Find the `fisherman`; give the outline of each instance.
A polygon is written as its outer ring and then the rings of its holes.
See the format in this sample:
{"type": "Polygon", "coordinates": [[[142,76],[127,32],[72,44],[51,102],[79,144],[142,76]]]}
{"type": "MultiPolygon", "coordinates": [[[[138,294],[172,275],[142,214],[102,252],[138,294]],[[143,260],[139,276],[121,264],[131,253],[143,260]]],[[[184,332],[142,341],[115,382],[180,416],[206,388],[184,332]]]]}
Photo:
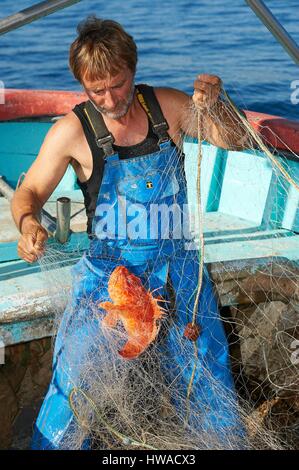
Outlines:
{"type": "MultiPolygon", "coordinates": [[[[197,253],[186,249],[186,239],[162,238],[160,228],[157,237],[137,236],[121,233],[116,226],[111,237],[103,224],[103,207],[112,207],[120,216],[122,201],[126,200],[127,212],[138,203],[148,209],[151,202],[170,205],[175,202],[181,207],[187,203],[186,184],[183,174],[182,136],[186,134],[196,137],[199,123],[202,138],[219,147],[236,149],[245,147],[246,136],[239,120],[221,99],[221,80],[218,76],[203,74],[195,79],[193,98],[178,89],[152,87],[147,85],[135,85],[137,50],[134,40],[117,22],[90,17],[78,25],[78,36],[71,46],[69,62],[73,74],[85,90],[88,100],[78,105],[51,127],[36,159],[27,173],[22,185],[16,190],[12,203],[12,215],[21,234],[18,245],[18,255],[31,264],[44,254],[48,233],[38,220],[41,209],[71,164],[74,169],[84,196],[90,247],[73,270],[72,308],[79,310],[72,316],[69,307],[65,312],[57,335],[53,360],[53,377],[36,422],[33,449],[64,449],[69,434],[77,423],[69,403],[69,396],[74,383],[79,381],[84,359],[89,350],[93,331],[99,330],[99,323],[88,324],[90,311],[84,307],[84,299],[92,299],[97,306],[101,300],[109,300],[107,286],[110,275],[118,265],[126,266],[130,272],[140,277],[150,290],[161,289],[158,294],[167,295],[166,285],[169,281],[175,294],[176,324],[169,325],[169,333],[162,343],[164,362],[161,366],[167,383],[173,381],[177,372],[176,366],[180,366],[179,388],[186,391],[190,380],[190,367],[185,367],[194,353],[194,341],[198,347],[198,361],[203,363],[215,381],[233,394],[234,387],[229,364],[227,343],[208,273],[204,271],[196,325],[188,325],[195,300],[199,266],[197,253]],[[177,347],[185,334],[187,342],[183,353],[178,358],[177,347]],[[66,343],[80,344],[71,354],[66,343]],[[192,298],[190,305],[186,309],[186,299],[192,298]],[[194,106],[199,113],[200,120],[194,112],[194,106]],[[76,323],[79,317],[85,321],[76,323]]],[[[208,382],[197,367],[193,382],[192,395],[209,410],[208,424],[230,430],[238,425],[236,417],[209,387],[208,382]],[[219,415],[219,406],[223,406],[223,413],[219,415]]],[[[184,405],[179,399],[174,404],[180,411],[184,405]]],[[[90,444],[87,438],[81,448],[88,448],[90,444]]]]}

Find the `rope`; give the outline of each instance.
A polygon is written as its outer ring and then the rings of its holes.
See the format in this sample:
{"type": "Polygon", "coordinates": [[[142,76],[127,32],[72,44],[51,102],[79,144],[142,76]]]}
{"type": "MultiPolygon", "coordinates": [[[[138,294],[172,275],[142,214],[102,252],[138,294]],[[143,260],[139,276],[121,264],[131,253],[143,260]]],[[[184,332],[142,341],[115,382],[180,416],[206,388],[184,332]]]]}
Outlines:
{"type": "Polygon", "coordinates": [[[226,91],[223,89],[224,95],[235,112],[248,132],[261,149],[271,161],[274,166],[276,166],[281,173],[290,184],[299,192],[299,186],[280,163],[269,150],[266,146],[261,138],[255,130],[251,126],[247,120],[240,112],[235,104],[226,91]]]}
{"type": "MultiPolygon", "coordinates": [[[[198,252],[199,258],[199,265],[197,285],[196,294],[193,308],[192,319],[192,326],[195,326],[197,320],[199,300],[202,287],[204,262],[204,246],[203,223],[202,211],[201,194],[201,174],[202,152],[201,120],[201,115],[199,110],[197,116],[198,120],[197,124],[198,132],[198,148],[197,171],[197,198],[198,220],[198,224],[200,244],[198,252]]],[[[192,371],[187,390],[186,403],[186,409],[185,426],[187,425],[190,414],[190,397],[191,393],[198,361],[198,348],[197,341],[194,341],[194,363],[192,371]]]]}

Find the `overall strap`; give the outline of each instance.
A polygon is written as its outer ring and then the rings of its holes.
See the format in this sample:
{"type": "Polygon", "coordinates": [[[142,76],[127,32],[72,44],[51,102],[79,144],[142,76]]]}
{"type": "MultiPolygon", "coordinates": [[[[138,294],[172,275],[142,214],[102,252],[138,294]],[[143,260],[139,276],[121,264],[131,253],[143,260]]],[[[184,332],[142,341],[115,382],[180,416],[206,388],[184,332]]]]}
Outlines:
{"type": "Polygon", "coordinates": [[[104,154],[104,158],[115,154],[115,150],[113,148],[114,138],[107,128],[101,113],[94,106],[91,101],[87,101],[84,107],[84,112],[87,118],[94,133],[97,146],[103,150],[104,154]]]}
{"type": "Polygon", "coordinates": [[[147,114],[152,124],[154,132],[155,132],[159,139],[159,145],[170,140],[170,138],[167,131],[169,128],[168,124],[162,112],[161,108],[154,92],[153,87],[143,84],[141,84],[136,87],[137,97],[141,105],[147,114]]]}

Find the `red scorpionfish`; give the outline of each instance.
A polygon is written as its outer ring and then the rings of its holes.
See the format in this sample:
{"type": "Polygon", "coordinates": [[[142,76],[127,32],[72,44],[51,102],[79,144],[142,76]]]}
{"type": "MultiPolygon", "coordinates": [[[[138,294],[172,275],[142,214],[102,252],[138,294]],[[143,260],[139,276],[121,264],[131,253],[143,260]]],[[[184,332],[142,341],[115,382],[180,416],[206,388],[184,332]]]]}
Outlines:
{"type": "Polygon", "coordinates": [[[155,299],[150,292],[144,288],[140,279],[123,266],[117,266],[111,274],[108,284],[108,291],[112,302],[103,302],[99,303],[99,307],[107,311],[106,315],[101,322],[105,327],[115,328],[120,319],[128,335],[128,339],[126,343],[119,353],[124,359],[132,359],[138,357],[149,345],[157,336],[159,329],[156,322],[164,315],[165,310],[157,304],[162,298],[155,299]]]}

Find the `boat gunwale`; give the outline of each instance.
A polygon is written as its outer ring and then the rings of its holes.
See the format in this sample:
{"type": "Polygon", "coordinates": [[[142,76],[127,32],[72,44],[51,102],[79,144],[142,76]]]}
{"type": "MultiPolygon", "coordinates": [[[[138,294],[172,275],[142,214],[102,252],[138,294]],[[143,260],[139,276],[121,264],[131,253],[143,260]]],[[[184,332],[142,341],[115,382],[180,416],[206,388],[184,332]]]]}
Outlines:
{"type": "MultiPolygon", "coordinates": [[[[72,111],[74,106],[88,99],[86,93],[82,91],[59,90],[21,89],[4,89],[2,99],[3,103],[0,107],[0,122],[8,122],[21,119],[53,117],[62,116],[72,111]]],[[[267,145],[276,149],[291,152],[299,153],[299,121],[291,120],[275,115],[266,114],[248,110],[243,110],[248,120],[252,126],[263,138],[267,145]]]]}

